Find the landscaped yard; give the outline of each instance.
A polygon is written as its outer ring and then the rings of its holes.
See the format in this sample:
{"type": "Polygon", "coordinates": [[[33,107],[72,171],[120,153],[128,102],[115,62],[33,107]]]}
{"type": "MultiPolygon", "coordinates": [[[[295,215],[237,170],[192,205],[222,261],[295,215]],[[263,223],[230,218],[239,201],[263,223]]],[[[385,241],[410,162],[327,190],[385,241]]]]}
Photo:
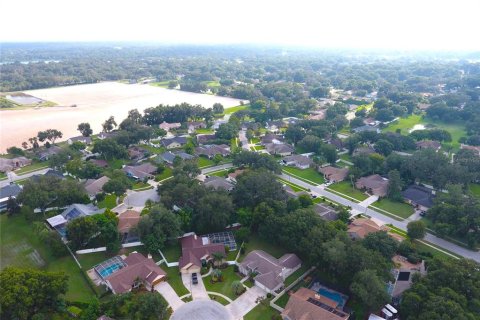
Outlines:
{"type": "MultiPolygon", "coordinates": [[[[27,221],[21,216],[11,217],[9,218],[3,214],[0,218],[0,270],[7,266],[12,266],[36,268],[51,271],[61,271],[66,273],[69,277],[66,298],[71,301],[90,302],[94,295],[93,291],[89,287],[86,279],[82,276],[81,271],[70,255],[59,258],[54,257],[49,247],[42,242],[34,232],[32,222],[27,221]]],[[[39,221],[43,218],[39,216],[39,221]]]]}
{"type": "Polygon", "coordinates": [[[302,266],[288,277],[286,278],[284,282],[284,286],[286,287],[291,284],[307,271],[310,267],[309,265],[303,264],[302,265],[302,266]]]}
{"type": "Polygon", "coordinates": [[[108,160],[107,163],[108,161],[109,168],[116,169],[121,169],[124,164],[125,164],[125,160],[121,159],[114,159],[112,160],[108,160]]]}
{"type": "Polygon", "coordinates": [[[167,281],[172,287],[175,291],[179,297],[184,295],[190,293],[184,285],[182,281],[181,275],[180,275],[178,267],[166,267],[166,265],[162,265],[160,266],[167,274],[168,279],[167,281]]]}
{"type": "Polygon", "coordinates": [[[250,252],[254,250],[262,250],[268,253],[274,257],[279,258],[286,253],[287,253],[286,249],[276,244],[262,239],[255,235],[250,237],[249,242],[245,244],[245,254],[239,257],[239,261],[242,261],[245,256],[250,252]]]}
{"type": "Polygon", "coordinates": [[[340,155],[339,154],[339,159],[346,160],[344,161],[352,162],[352,159],[348,152],[340,155]]]}
{"type": "Polygon", "coordinates": [[[280,178],[277,178],[281,183],[286,185],[290,187],[291,187],[294,192],[304,191],[308,190],[304,188],[295,184],[280,178]]]}
{"type": "Polygon", "coordinates": [[[194,131],[198,134],[213,134],[214,132],[214,130],[213,129],[203,128],[199,128],[201,129],[197,129],[194,131]]]}
{"type": "MultiPolygon", "coordinates": [[[[393,214],[401,217],[405,219],[407,218],[414,213],[414,208],[410,205],[404,202],[395,202],[385,198],[383,198],[372,204],[373,209],[378,208],[382,209],[393,214]]],[[[382,213],[382,211],[379,212],[382,213]]]]}
{"type": "Polygon", "coordinates": [[[181,248],[179,243],[177,241],[175,244],[171,245],[166,248],[162,250],[161,250],[163,254],[169,263],[178,261],[181,255],[181,248]]]}
{"type": "Polygon", "coordinates": [[[215,163],[211,160],[205,157],[198,157],[197,161],[198,165],[200,168],[204,167],[213,166],[215,163]]]}
{"type": "Polygon", "coordinates": [[[221,269],[223,277],[223,282],[211,283],[210,281],[212,277],[211,275],[203,278],[204,283],[207,291],[211,291],[220,293],[232,299],[233,300],[237,298],[232,288],[232,283],[235,281],[239,281],[242,279],[234,271],[233,266],[230,266],[225,269],[221,269]]]}
{"type": "Polygon", "coordinates": [[[422,121],[422,116],[420,115],[413,114],[408,117],[400,119],[386,127],[383,131],[392,132],[396,132],[397,129],[400,129],[402,134],[407,135],[409,134],[409,130],[413,128],[416,124],[420,124],[422,121]]]}
{"type": "Polygon", "coordinates": [[[157,174],[155,177],[155,181],[161,181],[165,179],[169,178],[173,176],[173,172],[171,168],[169,167],[165,167],[164,171],[160,174],[157,174]]]}
{"type": "Polygon", "coordinates": [[[357,200],[360,202],[368,198],[368,196],[359,190],[356,189],[352,187],[352,184],[348,181],[343,181],[331,185],[326,189],[332,191],[336,191],[337,193],[341,193],[357,200]]]}
{"type": "Polygon", "coordinates": [[[165,148],[161,147],[156,147],[149,145],[147,145],[143,144],[138,146],[146,150],[152,154],[160,154],[165,152],[166,150],[165,148]]]}
{"type": "Polygon", "coordinates": [[[312,168],[305,169],[301,169],[294,167],[290,167],[284,166],[282,170],[298,179],[311,184],[323,184],[325,181],[323,175],[312,168]]]}
{"type": "Polygon", "coordinates": [[[273,316],[281,314],[278,311],[272,308],[268,305],[266,306],[262,304],[259,304],[242,318],[245,320],[266,320],[271,319],[273,316]]]}
{"type": "Polygon", "coordinates": [[[20,175],[28,172],[37,170],[41,169],[46,168],[48,167],[48,163],[44,162],[33,162],[32,164],[25,166],[15,171],[15,174],[20,175]]]}
{"type": "Polygon", "coordinates": [[[474,196],[479,197],[480,197],[480,184],[470,184],[469,186],[469,190],[474,196]]]}
{"type": "Polygon", "coordinates": [[[136,182],[132,187],[132,190],[139,190],[152,188],[153,187],[149,184],[142,181],[140,181],[136,182]]]}
{"type": "Polygon", "coordinates": [[[214,172],[208,173],[209,176],[213,176],[224,177],[228,174],[228,170],[230,169],[226,169],[222,170],[214,172]]]}
{"type": "Polygon", "coordinates": [[[105,199],[99,202],[97,206],[99,207],[97,208],[103,208],[112,209],[117,206],[116,202],[117,196],[114,194],[107,194],[105,197],[105,199]]]}
{"type": "Polygon", "coordinates": [[[251,106],[248,104],[244,104],[246,105],[242,105],[233,107],[226,109],[225,108],[224,114],[231,114],[238,111],[246,109],[247,109],[251,106]]]}

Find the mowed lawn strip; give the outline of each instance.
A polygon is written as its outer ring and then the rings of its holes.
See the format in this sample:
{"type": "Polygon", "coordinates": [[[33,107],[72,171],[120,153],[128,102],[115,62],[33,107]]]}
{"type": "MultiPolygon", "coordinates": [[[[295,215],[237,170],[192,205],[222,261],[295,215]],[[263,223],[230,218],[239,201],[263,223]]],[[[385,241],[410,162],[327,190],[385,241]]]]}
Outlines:
{"type": "Polygon", "coordinates": [[[359,201],[362,201],[368,198],[368,196],[359,190],[356,189],[352,187],[351,183],[347,181],[343,181],[331,185],[325,190],[332,190],[343,194],[355,199],[359,201]]]}
{"type": "Polygon", "coordinates": [[[287,253],[286,249],[282,247],[270,242],[263,239],[255,235],[250,237],[249,241],[245,245],[245,254],[239,257],[239,262],[241,262],[245,256],[249,253],[254,250],[262,250],[268,253],[274,257],[279,258],[287,253]]]}
{"type": "Polygon", "coordinates": [[[15,171],[15,174],[20,175],[33,171],[34,171],[47,168],[48,167],[48,163],[44,162],[37,162],[23,167],[15,171]]]}
{"type": "Polygon", "coordinates": [[[163,264],[159,266],[167,273],[168,280],[167,281],[172,287],[179,297],[180,297],[189,293],[190,293],[187,288],[185,288],[184,284],[183,284],[181,276],[179,272],[179,268],[177,267],[170,267],[170,268],[163,264]]]}
{"type": "MultiPolygon", "coordinates": [[[[90,302],[95,295],[88,285],[87,280],[82,276],[81,271],[71,256],[69,255],[59,258],[54,257],[49,247],[44,244],[34,232],[32,222],[27,221],[21,216],[12,217],[8,218],[5,214],[0,217],[0,254],[1,268],[8,266],[15,266],[19,267],[40,269],[53,272],[61,271],[68,275],[68,290],[66,296],[67,300],[85,302],[90,302]],[[44,265],[40,266],[37,261],[43,261],[44,265]]],[[[39,222],[42,217],[39,216],[39,222]]]]}
{"type": "Polygon", "coordinates": [[[241,277],[236,274],[232,265],[228,267],[220,270],[222,272],[223,280],[222,282],[211,283],[212,275],[202,278],[204,282],[207,291],[217,292],[222,294],[228,297],[233,300],[237,298],[233,290],[232,285],[233,281],[240,281],[241,277]]]}
{"type": "Polygon", "coordinates": [[[305,169],[301,169],[294,167],[288,167],[286,166],[282,168],[287,174],[290,174],[296,178],[305,182],[310,183],[323,184],[325,181],[323,175],[312,168],[305,169]]]}
{"type": "Polygon", "coordinates": [[[242,318],[245,320],[264,320],[271,319],[275,316],[278,316],[280,313],[276,310],[269,306],[266,306],[260,303],[253,309],[242,318]]]}
{"type": "Polygon", "coordinates": [[[385,198],[383,198],[373,203],[370,207],[374,208],[372,209],[378,208],[382,209],[393,214],[401,217],[405,219],[407,218],[414,213],[414,208],[410,205],[404,202],[395,202],[385,198]]]}

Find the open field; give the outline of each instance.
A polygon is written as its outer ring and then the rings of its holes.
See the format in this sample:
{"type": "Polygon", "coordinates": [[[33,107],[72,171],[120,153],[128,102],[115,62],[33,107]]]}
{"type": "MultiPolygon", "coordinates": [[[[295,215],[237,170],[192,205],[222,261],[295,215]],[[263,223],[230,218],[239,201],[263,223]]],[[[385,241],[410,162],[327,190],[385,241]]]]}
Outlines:
{"type": "Polygon", "coordinates": [[[101,125],[109,116],[114,116],[119,124],[126,117],[129,110],[137,108],[141,113],[147,108],[156,106],[160,104],[178,104],[184,102],[192,104],[199,104],[205,107],[212,107],[214,103],[221,103],[226,109],[240,105],[240,100],[231,98],[166,89],[149,85],[127,84],[116,82],[103,82],[103,83],[80,85],[25,91],[26,94],[56,103],[58,107],[20,110],[9,110],[1,111],[2,121],[0,128],[0,135],[2,139],[0,143],[0,152],[5,152],[6,148],[14,145],[20,146],[22,142],[35,135],[42,130],[53,128],[60,130],[63,134],[63,140],[80,135],[76,128],[80,122],[88,122],[95,133],[101,131],[101,125]],[[9,133],[18,132],[14,135],[9,133]]]}

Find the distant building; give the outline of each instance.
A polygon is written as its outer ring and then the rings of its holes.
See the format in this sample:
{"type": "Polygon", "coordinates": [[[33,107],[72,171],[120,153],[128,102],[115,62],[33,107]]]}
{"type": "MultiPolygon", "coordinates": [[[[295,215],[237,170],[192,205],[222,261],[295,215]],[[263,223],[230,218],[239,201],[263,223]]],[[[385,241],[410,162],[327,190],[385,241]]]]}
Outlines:
{"type": "Polygon", "coordinates": [[[157,170],[157,167],[149,163],[143,163],[143,164],[136,166],[126,166],[122,169],[127,175],[127,176],[140,180],[148,179],[152,179],[154,178],[154,174],[157,170]]]}
{"type": "Polygon", "coordinates": [[[271,154],[274,155],[287,156],[291,155],[294,151],[294,147],[288,144],[281,144],[271,143],[265,145],[265,149],[271,154]]]}
{"type": "Polygon", "coordinates": [[[433,201],[435,197],[431,189],[422,186],[416,185],[412,185],[403,191],[402,190],[402,195],[405,200],[416,208],[422,211],[426,211],[433,206],[434,202],[433,201]]]}
{"type": "Polygon", "coordinates": [[[20,186],[16,184],[10,184],[0,188],[0,211],[6,210],[8,200],[10,197],[15,198],[19,195],[22,190],[21,186],[20,186]]]}
{"type": "Polygon", "coordinates": [[[25,157],[17,157],[9,159],[5,158],[0,158],[0,172],[6,172],[18,169],[27,165],[31,164],[31,160],[25,157]]]}
{"type": "Polygon", "coordinates": [[[91,144],[92,140],[91,137],[77,136],[76,137],[72,137],[67,140],[68,144],[70,145],[76,142],[80,142],[88,145],[91,144]]]}
{"type": "Polygon", "coordinates": [[[100,159],[92,159],[88,160],[88,161],[99,167],[103,168],[108,167],[108,162],[106,160],[100,159]]]}
{"type": "Polygon", "coordinates": [[[285,165],[290,166],[294,166],[300,169],[306,169],[310,167],[313,163],[313,160],[306,156],[300,155],[290,155],[292,156],[287,156],[282,159],[282,161],[285,165]]]}
{"type": "Polygon", "coordinates": [[[237,169],[233,172],[228,174],[228,178],[226,178],[235,183],[237,182],[237,177],[246,171],[241,169],[237,169]]]}
{"type": "Polygon", "coordinates": [[[378,127],[369,125],[364,125],[366,126],[362,126],[354,128],[353,131],[355,133],[365,132],[369,131],[373,132],[380,133],[380,129],[378,127]]]}
{"type": "Polygon", "coordinates": [[[183,160],[190,160],[195,158],[191,155],[184,152],[177,152],[173,153],[170,151],[158,155],[155,159],[155,162],[159,163],[164,162],[166,162],[171,165],[173,164],[176,157],[178,157],[182,159],[183,160]]]}
{"type": "Polygon", "coordinates": [[[347,233],[353,240],[359,239],[363,239],[367,235],[371,233],[382,231],[388,231],[388,228],[385,227],[383,222],[377,219],[372,218],[370,219],[364,218],[360,218],[352,221],[352,222],[348,227],[347,233]]]}
{"type": "Polygon", "coordinates": [[[352,155],[355,157],[356,156],[364,155],[367,156],[376,152],[375,151],[373,148],[369,147],[357,147],[354,151],[352,155]]]}
{"type": "Polygon", "coordinates": [[[274,144],[282,144],[284,143],[284,139],[282,136],[274,134],[268,133],[261,137],[261,144],[264,145],[273,143],[274,144]]]}
{"type": "Polygon", "coordinates": [[[349,170],[348,168],[339,168],[331,166],[325,166],[327,167],[322,167],[318,170],[324,175],[324,178],[330,182],[340,182],[344,180],[348,176],[349,170]]]}
{"type": "Polygon", "coordinates": [[[480,155],[480,146],[473,146],[462,144],[461,145],[461,149],[471,150],[475,152],[479,157],[480,155]]]}
{"type": "Polygon", "coordinates": [[[180,123],[168,123],[164,121],[159,126],[159,128],[164,130],[168,132],[168,131],[182,127],[180,123]]]}
{"type": "Polygon", "coordinates": [[[216,140],[216,138],[215,134],[198,134],[196,137],[198,145],[199,144],[206,144],[210,142],[208,141],[216,140]]]}
{"type": "Polygon", "coordinates": [[[338,217],[336,210],[331,207],[330,206],[318,203],[319,204],[316,204],[312,207],[315,212],[316,213],[323,219],[327,221],[333,221],[337,219],[338,217]]]}
{"type": "Polygon", "coordinates": [[[199,122],[188,122],[187,125],[188,131],[189,133],[193,133],[198,129],[205,129],[207,126],[205,122],[201,121],[199,122]]]}
{"type": "Polygon", "coordinates": [[[231,154],[230,149],[230,147],[224,144],[220,145],[206,145],[198,147],[195,148],[195,154],[200,156],[201,155],[205,156],[211,159],[212,158],[216,155],[218,154],[224,157],[228,156],[231,154]]]}
{"type": "Polygon", "coordinates": [[[79,218],[84,217],[90,216],[103,213],[105,209],[101,209],[91,204],[73,204],[68,207],[60,214],[47,219],[47,223],[53,228],[60,233],[61,237],[65,237],[66,233],[66,225],[71,221],[79,218]]]}
{"type": "Polygon", "coordinates": [[[103,176],[98,179],[89,179],[85,181],[84,186],[85,189],[90,198],[91,199],[95,198],[97,194],[102,192],[102,189],[105,184],[111,179],[105,176],[103,176]]]}
{"type": "Polygon", "coordinates": [[[56,146],[50,146],[49,148],[45,148],[45,150],[39,152],[37,155],[40,161],[44,161],[49,160],[49,158],[53,155],[55,155],[61,152],[62,150],[60,147],[56,146]]]}
{"type": "Polygon", "coordinates": [[[129,147],[127,150],[129,157],[130,160],[138,161],[138,160],[142,159],[147,155],[150,153],[145,149],[140,147],[134,146],[133,147],[129,147]]]}
{"type": "Polygon", "coordinates": [[[356,181],[355,186],[357,189],[364,190],[369,193],[377,196],[382,197],[386,196],[388,188],[388,179],[384,178],[377,174],[376,174],[360,178],[356,181]]]}
{"type": "Polygon", "coordinates": [[[440,150],[441,146],[441,143],[437,141],[427,140],[423,140],[415,143],[418,150],[419,149],[432,149],[436,151],[440,150]]]}
{"type": "Polygon", "coordinates": [[[177,137],[170,138],[161,140],[161,143],[165,148],[170,149],[180,148],[186,144],[187,142],[187,138],[185,137],[181,137],[177,136],[177,137]]]}
{"type": "Polygon", "coordinates": [[[234,189],[235,185],[231,182],[230,181],[220,177],[214,176],[212,176],[204,180],[204,182],[203,182],[206,187],[210,187],[218,190],[221,189],[229,192],[230,191],[234,189]]]}

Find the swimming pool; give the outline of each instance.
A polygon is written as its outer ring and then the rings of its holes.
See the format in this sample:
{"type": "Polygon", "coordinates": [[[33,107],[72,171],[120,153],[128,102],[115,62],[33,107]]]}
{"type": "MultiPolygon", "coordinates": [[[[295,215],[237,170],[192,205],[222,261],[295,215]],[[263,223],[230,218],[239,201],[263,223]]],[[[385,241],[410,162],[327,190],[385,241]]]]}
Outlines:
{"type": "Polygon", "coordinates": [[[335,291],[330,290],[323,287],[321,287],[318,291],[319,294],[325,297],[338,303],[337,308],[342,310],[345,304],[346,300],[343,295],[335,291]]]}
{"type": "Polygon", "coordinates": [[[121,257],[117,256],[103,262],[99,264],[94,267],[95,271],[99,274],[102,279],[104,279],[113,273],[126,266],[126,264],[121,257]]]}

